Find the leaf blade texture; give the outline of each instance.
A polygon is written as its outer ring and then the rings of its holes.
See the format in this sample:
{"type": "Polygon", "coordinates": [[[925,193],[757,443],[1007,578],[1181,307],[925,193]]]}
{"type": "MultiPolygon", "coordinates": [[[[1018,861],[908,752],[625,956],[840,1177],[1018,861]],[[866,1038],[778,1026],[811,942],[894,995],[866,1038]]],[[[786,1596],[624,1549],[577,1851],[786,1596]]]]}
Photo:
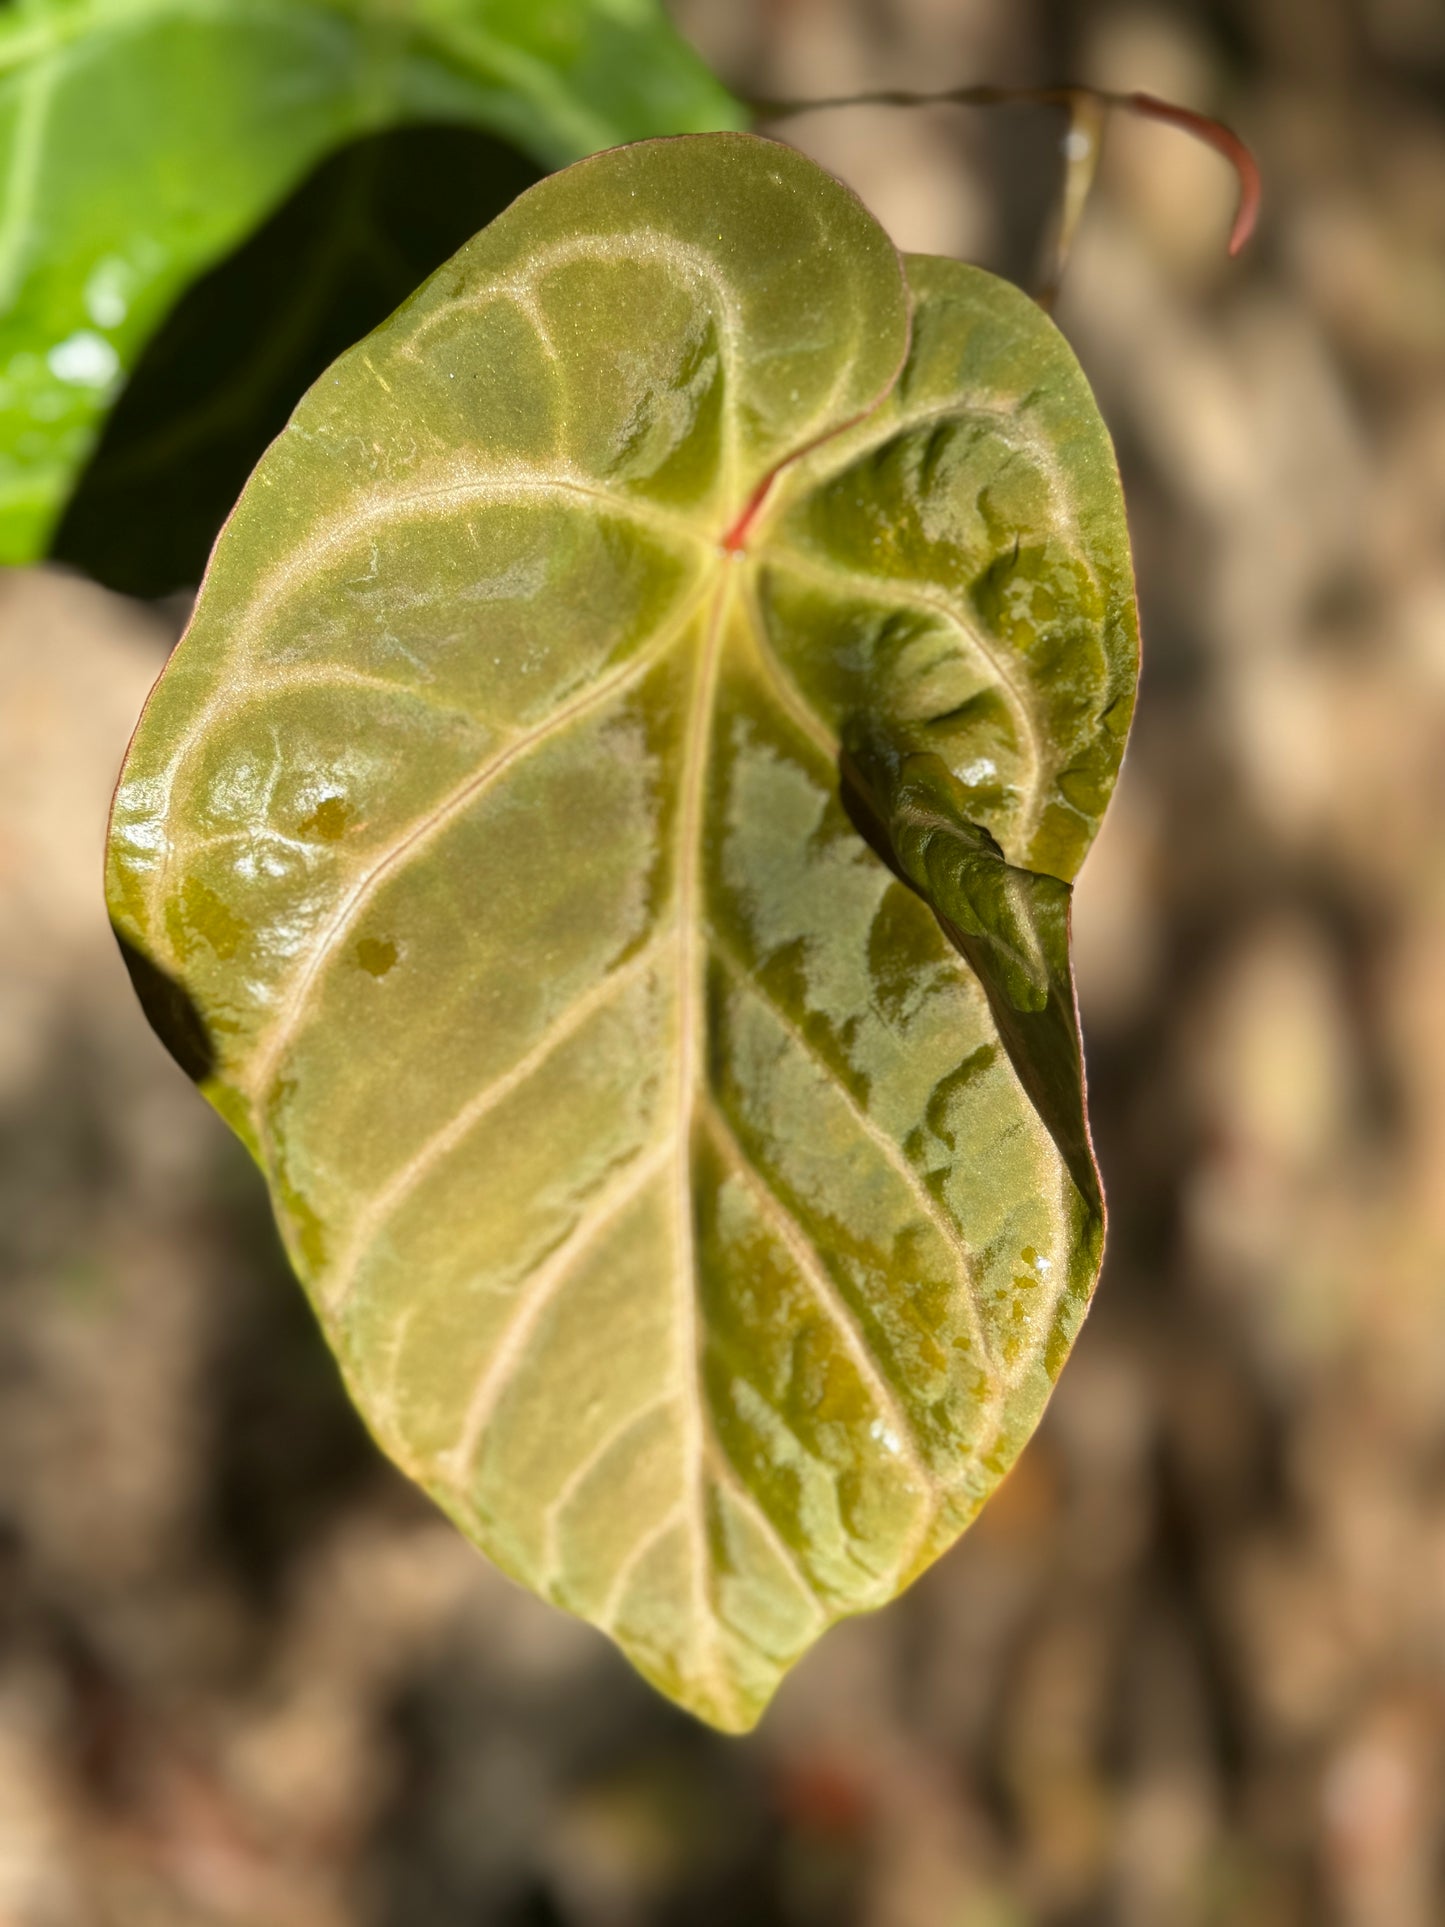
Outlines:
{"type": "Polygon", "coordinates": [[[327,154],[356,137],[396,123],[457,122],[500,134],[549,167],[642,135],[741,125],[741,113],[648,0],[624,6],[591,0],[426,0],[403,9],[374,0],[213,0],[30,0],[0,15],[0,382],[0,563],[26,562],[44,553],[51,529],[105,411],[151,333],[186,284],[235,245],[327,154]]]}
{"type": "Polygon", "coordinates": [[[789,1666],[834,1619],[886,1602],[957,1537],[1027,1439],[1089,1299],[1103,1238],[1067,957],[1067,885],[1097,823],[1122,750],[1138,652],[1122,505],[1105,430],[1062,338],[1018,291],[955,262],[906,263],[848,191],[789,149],[747,135],[646,142],[584,161],[530,190],[313,389],[259,467],[219,543],[191,625],[147,707],[119,785],[110,839],[109,902],[149,1013],[266,1171],[284,1235],[357,1401],[382,1444],[508,1573],[605,1629],[658,1687],[725,1730],[749,1727],[789,1666]]]}

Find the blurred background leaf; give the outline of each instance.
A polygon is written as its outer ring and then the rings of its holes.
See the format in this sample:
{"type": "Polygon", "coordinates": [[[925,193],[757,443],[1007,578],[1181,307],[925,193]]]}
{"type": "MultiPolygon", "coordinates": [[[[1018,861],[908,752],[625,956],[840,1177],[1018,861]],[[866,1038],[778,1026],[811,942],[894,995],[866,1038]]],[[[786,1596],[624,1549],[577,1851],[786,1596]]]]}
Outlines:
{"type": "Polygon", "coordinates": [[[492,137],[458,127],[401,128],[365,137],[328,159],[243,247],[189,288],[152,338],[118,400],[57,530],[50,553],[113,589],[150,599],[198,582],[217,531],[262,452],[283,426],[301,394],[340,353],[380,323],[434,270],[540,175],[516,151],[492,137]]]}
{"type": "MultiPolygon", "coordinates": [[[[422,0],[404,10],[380,0],[208,0],[17,0],[0,11],[0,150],[7,158],[0,190],[0,561],[21,562],[42,554],[77,471],[90,453],[98,424],[161,319],[187,285],[249,234],[320,160],[351,140],[405,123],[453,123],[493,132],[548,168],[604,146],[652,134],[742,125],[743,114],[670,28],[655,0],[422,0]]],[[[364,163],[335,205],[351,231],[363,220],[385,158],[364,163]]],[[[326,297],[305,288],[315,262],[298,255],[295,300],[317,317],[263,317],[284,332],[310,335],[326,297]]],[[[498,208],[486,198],[464,230],[474,233],[498,208]]],[[[337,273],[326,242],[317,240],[322,276],[337,273]]],[[[446,201],[457,184],[436,176],[432,187],[446,201]]],[[[421,248],[422,273],[436,261],[421,248]]]]}

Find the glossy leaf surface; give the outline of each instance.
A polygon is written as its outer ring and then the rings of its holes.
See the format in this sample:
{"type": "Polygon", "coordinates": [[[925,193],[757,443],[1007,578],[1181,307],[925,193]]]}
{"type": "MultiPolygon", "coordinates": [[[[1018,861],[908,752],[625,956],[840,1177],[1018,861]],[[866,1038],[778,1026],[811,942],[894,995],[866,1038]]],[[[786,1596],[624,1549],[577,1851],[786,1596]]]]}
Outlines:
{"type": "Polygon", "coordinates": [[[499,133],[549,167],[639,135],[741,125],[741,113],[672,31],[654,0],[283,0],[20,0],[0,10],[0,563],[39,555],[107,406],[148,337],[184,286],[252,229],[323,156],[351,138],[401,121],[457,121],[499,133]]]}
{"type": "Polygon", "coordinates": [[[376,1436],[507,1572],[606,1629],[655,1684],[723,1728],[750,1725],[787,1667],[834,1618],[887,1601],[956,1537],[1022,1446],[1081,1318],[1097,1271],[1103,1213],[1088,1143],[1067,947],[1067,884],[1095,829],[1121,753],[1137,668],[1131,575],[1113,455],[1085,383],[1057,331],[1019,291],[958,263],[900,259],[861,205],[815,166],[775,143],[724,135],[642,144],[587,160],[529,191],[312,390],[249,484],[127,758],[112,823],[110,903],[151,1017],[266,1170],[292,1256],[376,1436]]]}

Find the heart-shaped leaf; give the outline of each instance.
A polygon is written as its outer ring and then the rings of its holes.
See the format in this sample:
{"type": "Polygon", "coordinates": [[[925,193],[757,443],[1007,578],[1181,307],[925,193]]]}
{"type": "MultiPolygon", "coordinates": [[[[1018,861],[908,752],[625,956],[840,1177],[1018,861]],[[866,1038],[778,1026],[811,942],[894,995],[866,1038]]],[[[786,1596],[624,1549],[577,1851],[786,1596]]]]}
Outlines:
{"type": "Polygon", "coordinates": [[[0,563],[26,562],[41,552],[102,415],[153,330],[186,284],[243,238],[325,155],[354,137],[402,122],[460,122],[504,136],[544,165],[558,165],[598,148],[643,135],[742,125],[742,113],[670,27],[655,0],[292,0],[22,0],[0,8],[0,398],[0,563]]]}
{"type": "Polygon", "coordinates": [[[149,703],[116,795],[110,902],[147,1009],[266,1171],[286,1239],[361,1408],[384,1446],[508,1573],[608,1630],[649,1679],[719,1727],[749,1726],[788,1666],[833,1619],[887,1601],[958,1535],[1028,1437],[1089,1299],[1102,1238],[1067,957],[1067,882],[1094,832],[1120,757],[1135,684],[1136,636],[1124,521],[1110,446],[1082,376],[1052,324],[1014,288],[951,261],[907,262],[845,189],[784,146],[723,134],[642,144],[586,160],[529,191],[315,387],[258,468],[218,545],[192,624],[149,703]]]}

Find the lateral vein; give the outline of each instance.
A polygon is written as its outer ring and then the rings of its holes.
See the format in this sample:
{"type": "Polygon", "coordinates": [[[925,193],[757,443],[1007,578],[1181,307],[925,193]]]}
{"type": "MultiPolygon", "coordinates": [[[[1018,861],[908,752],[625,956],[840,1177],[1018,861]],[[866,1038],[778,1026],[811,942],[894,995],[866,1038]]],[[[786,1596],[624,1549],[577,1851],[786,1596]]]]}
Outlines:
{"type": "Polygon", "coordinates": [[[684,1502],[678,1501],[651,1526],[642,1531],[615,1573],[599,1614],[599,1624],[606,1629],[615,1630],[620,1612],[635,1572],[652,1550],[675,1530],[685,1529],[684,1502]]]}
{"type": "Polygon", "coordinates": [[[631,1434],[641,1430],[660,1412],[673,1402],[673,1393],[661,1393],[629,1413],[606,1432],[572,1469],[546,1506],[543,1515],[545,1563],[539,1582],[544,1590],[552,1590],[559,1580],[562,1561],[558,1542],[560,1521],[563,1514],[605,1462],[631,1434]]]}
{"type": "Polygon", "coordinates": [[[830,1614],[815,1585],[772,1521],[761,1501],[746,1483],[728,1458],[714,1431],[705,1442],[705,1455],[716,1481],[754,1520],[770,1550],[794,1586],[805,1599],[819,1621],[826,1621],[830,1614]]]}
{"type": "Polygon", "coordinates": [[[710,946],[732,976],[764,1007],[790,1040],[826,1078],[828,1088],[836,1093],[856,1125],[876,1147],[955,1256],[977,1343],[991,1366],[996,1364],[988,1337],[979,1290],[970,1255],[958,1229],[896,1142],[872,1119],[845,1084],[835,1067],[830,1065],[807,1036],[746,966],[716,928],[709,928],[710,946]]]}
{"type": "Polygon", "coordinates": [[[759,562],[811,577],[831,587],[881,603],[902,602],[941,618],[983,663],[1003,691],[1021,727],[1021,734],[1030,758],[1020,837],[1025,845],[1033,830],[1043,798],[1046,764],[1039,728],[1032,704],[995,649],[945,599],[892,577],[878,576],[817,561],[790,547],[771,545],[757,556],[759,562]]]}
{"type": "Polygon", "coordinates": [[[654,962],[661,938],[655,937],[627,961],[599,979],[563,1011],[524,1055],[473,1095],[371,1198],[355,1220],[322,1294],[329,1310],[334,1314],[347,1302],[368,1242],[453,1148],[487,1115],[528,1080],[568,1040],[654,962]]]}
{"type": "Polygon", "coordinates": [[[940,1496],[940,1483],[928,1462],[914,1422],[870,1351],[856,1317],[811,1238],[765,1181],[714,1097],[706,1096],[706,1113],[718,1143],[760,1203],[777,1236],[832,1317],[880,1412],[893,1421],[902,1455],[921,1490],[925,1509],[940,1496]]]}
{"type": "Polygon", "coordinates": [[[518,1290],[516,1308],[501,1335],[469,1403],[455,1447],[448,1456],[448,1474],[458,1490],[471,1467],[487,1425],[544,1312],[571,1275],[573,1266],[602,1232],[615,1222],[661,1169],[671,1154],[671,1144],[664,1138],[649,1154],[634,1157],[623,1174],[585,1208],[564,1238],[518,1290]]]}
{"type": "Polygon", "coordinates": [[[263,1142],[266,1136],[265,1097],[300,1016],[307,995],[320,972],[360,910],[390,873],[459,815],[511,765],[647,673],[686,630],[705,598],[705,589],[681,610],[677,622],[652,644],[553,712],[544,722],[512,739],[504,748],[407,827],[351,886],[320,933],[302,968],[293,977],[278,1004],[275,1017],[254,1058],[247,1083],[263,1142]]]}

